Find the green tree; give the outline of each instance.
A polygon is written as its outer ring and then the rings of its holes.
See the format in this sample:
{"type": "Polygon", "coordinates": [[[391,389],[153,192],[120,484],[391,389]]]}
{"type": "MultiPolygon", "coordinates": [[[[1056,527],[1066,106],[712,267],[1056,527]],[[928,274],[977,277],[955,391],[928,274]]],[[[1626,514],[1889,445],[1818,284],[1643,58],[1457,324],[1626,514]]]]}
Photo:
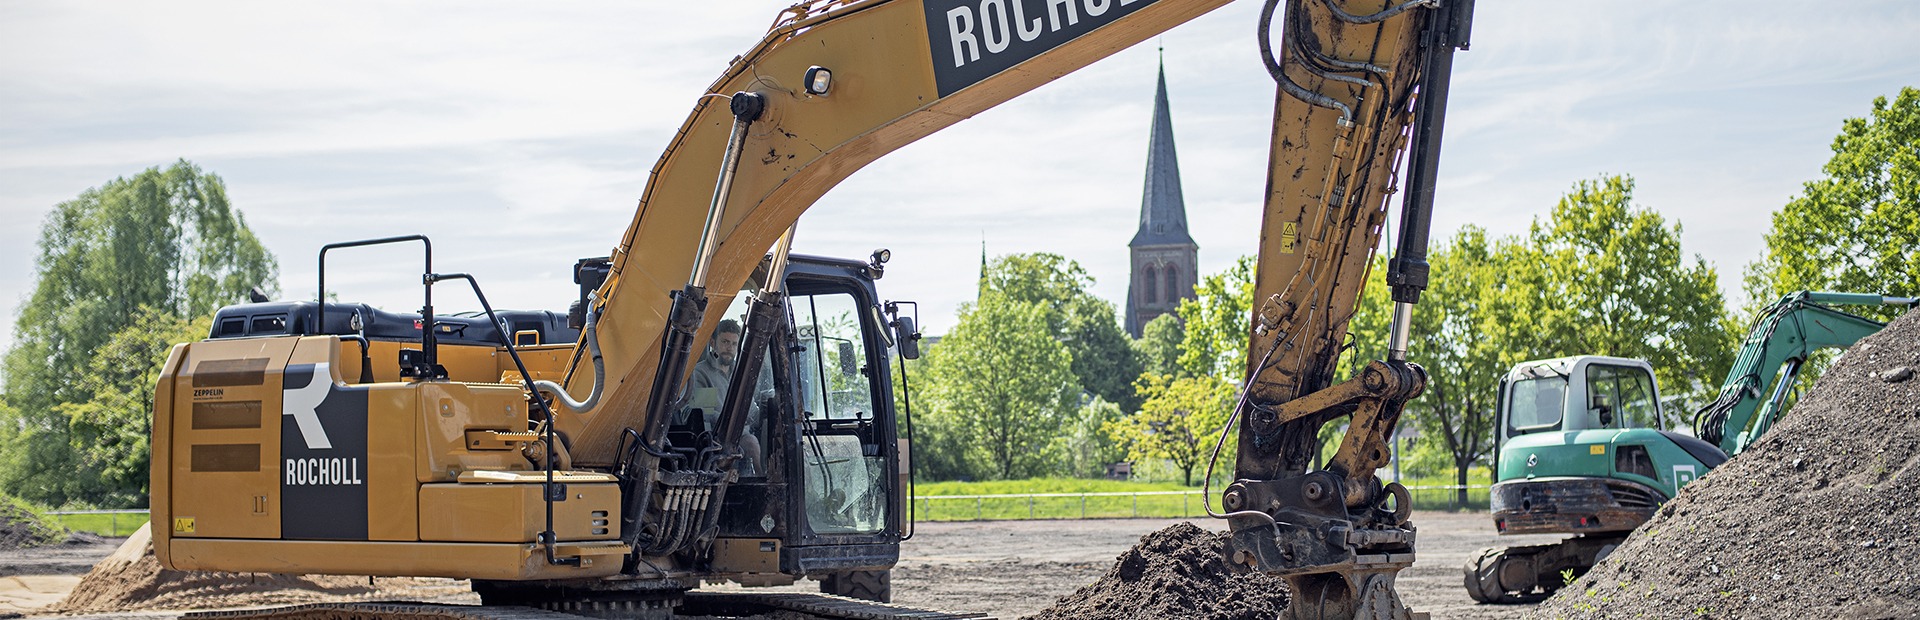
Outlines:
{"type": "Polygon", "coordinates": [[[1465,486],[1471,467],[1487,456],[1493,445],[1494,409],[1499,378],[1516,360],[1508,351],[1513,342],[1494,338],[1492,305],[1500,303],[1496,296],[1506,286],[1503,264],[1496,255],[1498,248],[1479,227],[1467,226],[1457,233],[1443,249],[1431,255],[1431,284],[1414,310],[1408,355],[1429,373],[1425,392],[1407,406],[1408,419],[1421,431],[1422,443],[1445,454],[1454,472],[1459,503],[1467,501],[1465,486]]]}
{"type": "Polygon", "coordinates": [[[1132,343],[1135,357],[1141,365],[1143,374],[1178,375],[1181,370],[1179,359],[1185,335],[1184,328],[1177,313],[1168,313],[1155,318],[1142,327],[1142,338],[1132,343]]]}
{"type": "Polygon", "coordinates": [[[940,412],[933,417],[952,427],[946,431],[968,438],[969,451],[980,451],[966,460],[987,465],[985,474],[1005,480],[1051,473],[1058,462],[1056,444],[1061,427],[1066,426],[1076,408],[1079,384],[1072,372],[1071,354],[1047,327],[1048,309],[1042,304],[1015,300],[988,290],[977,303],[965,308],[956,327],[929,353],[927,403],[940,412]]]}
{"type": "Polygon", "coordinates": [[[1144,399],[1140,412],[1106,424],[1106,433],[1127,447],[1128,456],[1136,462],[1151,459],[1166,459],[1182,472],[1184,484],[1191,485],[1194,471],[1209,457],[1234,403],[1235,387],[1216,378],[1201,376],[1176,378],[1164,375],[1149,374],[1141,377],[1137,385],[1144,399]]]}
{"type": "Polygon", "coordinates": [[[1205,376],[1237,380],[1245,375],[1247,363],[1248,333],[1252,319],[1253,296],[1254,256],[1243,256],[1233,266],[1222,272],[1205,276],[1195,287],[1196,298],[1183,300],[1176,310],[1185,329],[1179,360],[1181,372],[1189,376],[1205,376]]]}
{"type": "Polygon", "coordinates": [[[1646,359],[1654,367],[1663,392],[1698,402],[1711,395],[1713,385],[1731,364],[1734,347],[1724,321],[1725,305],[1715,270],[1696,254],[1689,260],[1681,251],[1679,223],[1670,224],[1657,212],[1633,205],[1634,180],[1626,175],[1580,182],[1557,203],[1546,220],[1533,222],[1524,253],[1506,266],[1507,290],[1528,295],[1526,299],[1504,300],[1513,317],[1523,321],[1518,330],[1516,348],[1530,358],[1593,354],[1646,359]]]}
{"type": "Polygon", "coordinates": [[[83,437],[75,434],[62,406],[94,401],[97,382],[75,374],[94,367],[96,352],[122,331],[141,322],[144,308],[174,317],[201,317],[223,304],[244,299],[250,287],[276,292],[276,262],[229,204],[222,180],[183,160],[167,168],[152,168],[132,177],[115,179],[56,206],[42,227],[36,266],[37,282],[15,325],[15,343],[6,355],[3,397],[12,412],[0,424],[8,436],[0,438],[0,458],[9,463],[0,486],[30,501],[57,506],[76,501],[94,503],[135,491],[112,486],[85,463],[83,437]],[[71,478],[58,484],[45,481],[54,477],[71,478]]]}
{"type": "Polygon", "coordinates": [[[1095,281],[1078,263],[1054,253],[1025,253],[1000,256],[989,264],[984,274],[982,293],[996,293],[1016,301],[1038,304],[1044,307],[1046,330],[1066,346],[1072,357],[1073,374],[1084,391],[1130,410],[1139,403],[1130,382],[1141,372],[1129,339],[1121,328],[1114,305],[1087,292],[1095,281]]]}
{"type": "Polygon", "coordinates": [[[1384,252],[1371,259],[1362,295],[1349,322],[1347,337],[1347,347],[1339,364],[1339,376],[1348,379],[1372,361],[1386,359],[1391,326],[1392,304],[1386,280],[1387,258],[1384,252]]]}
{"type": "MultiPolygon", "coordinates": [[[[1830,290],[1920,297],[1920,88],[1905,87],[1891,103],[1884,97],[1875,98],[1869,118],[1847,118],[1832,145],[1833,157],[1822,167],[1826,177],[1804,183],[1802,192],[1773,215],[1764,257],[1747,269],[1746,288],[1753,308],[1764,306],[1785,293],[1801,290],[1830,290]]],[[[1890,321],[1902,311],[1895,308],[1852,307],[1847,310],[1890,321]]]]}

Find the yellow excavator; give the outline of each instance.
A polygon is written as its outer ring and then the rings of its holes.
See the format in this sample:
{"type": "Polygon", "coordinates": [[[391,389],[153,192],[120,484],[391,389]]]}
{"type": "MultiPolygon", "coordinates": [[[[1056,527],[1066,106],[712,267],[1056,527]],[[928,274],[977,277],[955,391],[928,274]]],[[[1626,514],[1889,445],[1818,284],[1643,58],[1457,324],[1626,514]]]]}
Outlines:
{"type": "MultiPolygon", "coordinates": [[[[247,303],[219,310],[210,338],[173,347],[155,393],[151,505],[156,558],[176,570],[469,578],[483,606],[351,604],[272,612],[280,615],[473,618],[562,612],[634,617],[752,613],[781,608],[836,618],[968,617],[879,605],[890,597],[889,571],[912,532],[910,415],[897,414],[889,359],[917,356],[914,306],[884,301],[875,290],[890,253],[850,261],[789,254],[797,218],[836,183],[880,156],[1225,4],[1228,0],[814,0],[785,9],[759,44],[736,58],[701,98],[652,171],[631,223],[609,255],[575,263],[581,294],[569,313],[494,310],[473,275],[436,272],[426,236],[351,241],[322,248],[316,301],[247,303]],[[422,309],[414,315],[325,300],[327,255],[392,242],[422,247],[422,309]],[[814,577],[828,595],[700,592],[699,583],[785,584],[814,577]],[[437,316],[432,299],[450,284],[477,297],[483,313],[437,316]]],[[[1267,0],[1252,33],[1277,88],[1247,371],[1233,416],[1239,433],[1235,480],[1207,510],[1232,524],[1227,556],[1236,567],[1284,575],[1293,592],[1288,618],[1413,618],[1393,589],[1395,574],[1412,563],[1415,539],[1406,489],[1377,479],[1404,403],[1422,392],[1426,376],[1406,359],[1410,310],[1428,281],[1424,258],[1453,52],[1466,47],[1472,0],[1267,0]],[[1389,261],[1395,308],[1389,355],[1342,381],[1333,372],[1406,162],[1400,253],[1389,261]],[[1320,427],[1347,420],[1337,455],[1316,468],[1320,427]]]]}

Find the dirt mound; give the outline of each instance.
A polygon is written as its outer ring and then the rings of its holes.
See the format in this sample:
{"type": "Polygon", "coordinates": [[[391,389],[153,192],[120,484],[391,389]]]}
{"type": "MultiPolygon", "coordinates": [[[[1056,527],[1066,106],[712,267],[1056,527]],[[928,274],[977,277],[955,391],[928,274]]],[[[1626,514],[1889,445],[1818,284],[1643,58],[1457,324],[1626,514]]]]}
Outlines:
{"type": "Polygon", "coordinates": [[[162,568],[155,558],[149,529],[143,527],[111,554],[96,565],[63,601],[48,611],[67,612],[107,612],[149,609],[183,609],[309,602],[377,592],[365,577],[333,576],[296,576],[290,575],[177,571],[162,568]]]}
{"type": "Polygon", "coordinates": [[[1852,347],[1753,448],[1688,486],[1598,566],[1535,610],[1541,618],[1660,617],[1759,618],[1763,617],[1920,618],[1920,574],[1908,568],[1920,546],[1912,499],[1920,495],[1920,375],[1920,311],[1911,311],[1888,328],[1852,347]]]}
{"type": "Polygon", "coordinates": [[[20,503],[4,496],[0,496],[0,550],[20,549],[54,544],[66,539],[68,533],[63,527],[46,521],[20,503]]]}
{"type": "Polygon", "coordinates": [[[1121,554],[1103,577],[1026,620],[1128,620],[1152,618],[1176,618],[1200,620],[1271,620],[1287,607],[1289,596],[1284,579],[1263,574],[1237,574],[1230,570],[1221,553],[1227,534],[1209,532],[1189,523],[1180,523],[1142,537],[1138,545],[1121,554]]]}

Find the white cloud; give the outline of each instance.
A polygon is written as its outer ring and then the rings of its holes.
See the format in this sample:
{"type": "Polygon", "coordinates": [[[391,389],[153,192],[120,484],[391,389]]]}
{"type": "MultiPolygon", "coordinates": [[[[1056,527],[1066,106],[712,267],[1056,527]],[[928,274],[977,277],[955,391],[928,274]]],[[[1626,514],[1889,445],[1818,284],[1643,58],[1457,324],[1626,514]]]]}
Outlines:
{"type": "MultiPolygon", "coordinates": [[[[313,252],[326,241],[416,232],[434,235],[441,268],[474,272],[501,306],[561,308],[574,292],[566,270],[577,257],[604,254],[627,223],[648,171],[698,95],[732,58],[756,42],[785,1],[524,4],[501,2],[270,4],[252,3],[0,4],[0,217],[35,224],[53,204],[112,178],[185,157],[226,178],[234,201],[281,260],[287,295],[304,297],[314,284],[313,252]]],[[[1915,83],[1909,59],[1920,56],[1920,4],[1889,1],[1832,6],[1789,2],[1674,4],[1616,0],[1573,4],[1482,1],[1471,50],[1459,55],[1436,217],[1436,240],[1467,222],[1501,233],[1518,233],[1575,181],[1606,172],[1637,175],[1641,202],[1685,223],[1687,248],[1714,261],[1730,291],[1742,264],[1758,255],[1767,214],[1817,173],[1841,118],[1865,114],[1870,99],[1915,83]]],[[[1080,261],[1100,280],[1095,292],[1120,300],[1143,172],[1156,52],[1149,41],[883,158],[833,190],[803,220],[800,250],[856,256],[885,245],[896,252],[883,295],[923,301],[929,329],[950,328],[956,306],[972,297],[982,234],[992,252],[1053,251],[1080,261]]],[[[1254,250],[1274,90],[1252,47],[1254,2],[1239,2],[1163,35],[1188,211],[1206,272],[1254,250]]],[[[417,303],[407,253],[340,263],[342,294],[403,309],[417,303]]],[[[31,286],[34,225],[0,230],[0,306],[12,308],[31,286]]],[[[464,295],[447,295],[446,308],[462,310],[464,295]]]]}

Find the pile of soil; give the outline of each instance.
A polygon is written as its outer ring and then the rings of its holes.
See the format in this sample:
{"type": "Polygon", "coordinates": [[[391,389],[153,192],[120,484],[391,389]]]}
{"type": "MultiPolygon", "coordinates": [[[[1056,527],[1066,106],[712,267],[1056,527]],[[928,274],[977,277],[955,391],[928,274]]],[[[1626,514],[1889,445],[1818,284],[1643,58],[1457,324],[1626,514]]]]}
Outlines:
{"type": "Polygon", "coordinates": [[[61,603],[46,611],[71,613],[127,611],[149,609],[180,609],[303,603],[376,593],[368,578],[345,576],[302,576],[256,573],[236,573],[177,571],[162,568],[154,556],[150,532],[144,526],[111,554],[96,565],[61,603]]]}
{"type": "Polygon", "coordinates": [[[5,497],[0,497],[0,550],[8,550],[42,546],[58,543],[67,539],[69,533],[61,526],[45,521],[41,517],[17,502],[5,497]]]}
{"type": "Polygon", "coordinates": [[[1852,347],[1755,446],[1688,486],[1589,573],[1535,609],[1540,618],[1659,617],[1759,618],[1763,617],[1920,618],[1920,574],[1909,567],[1920,548],[1913,501],[1920,496],[1920,311],[1911,311],[1884,330],[1852,347]]]}
{"type": "Polygon", "coordinates": [[[1287,607],[1290,597],[1284,579],[1260,573],[1239,574],[1231,570],[1222,555],[1227,534],[1209,532],[1189,523],[1180,523],[1142,537],[1139,544],[1120,555],[1102,578],[1025,620],[1131,620],[1141,618],[1176,618],[1200,620],[1271,620],[1287,607]]]}

